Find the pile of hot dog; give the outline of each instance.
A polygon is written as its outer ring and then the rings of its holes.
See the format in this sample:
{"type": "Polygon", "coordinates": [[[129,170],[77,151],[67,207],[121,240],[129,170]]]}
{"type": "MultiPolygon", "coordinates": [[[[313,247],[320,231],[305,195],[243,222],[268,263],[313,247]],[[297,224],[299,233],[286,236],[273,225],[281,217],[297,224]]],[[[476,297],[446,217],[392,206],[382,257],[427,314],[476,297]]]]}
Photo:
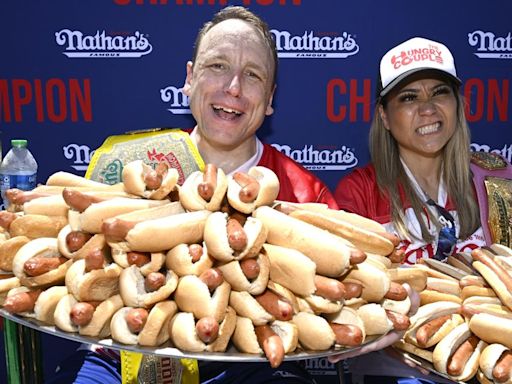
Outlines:
{"type": "Polygon", "coordinates": [[[428,260],[409,269],[427,272],[424,289],[420,291],[421,305],[416,314],[410,318],[411,324],[403,339],[394,346],[432,362],[435,370],[456,381],[467,381],[476,376],[480,383],[512,383],[512,249],[499,244],[494,245],[456,254],[448,258],[448,263],[442,263],[435,260],[428,260]]]}
{"type": "Polygon", "coordinates": [[[272,171],[263,167],[253,167],[247,172],[227,176],[213,165],[192,174],[178,186],[179,172],[162,164],[153,169],[139,160],[124,166],[122,183],[110,186],[60,171],[32,191],[10,190],[7,196],[11,204],[7,210],[0,212],[0,267],[14,276],[0,280],[1,302],[4,310],[22,316],[30,316],[65,331],[101,339],[111,337],[115,342],[148,346],[169,345],[188,352],[223,352],[232,344],[239,352],[265,355],[273,366],[278,366],[286,354],[298,350],[324,351],[334,348],[351,348],[364,343],[366,336],[387,334],[392,329],[403,330],[409,326],[410,299],[392,268],[400,263],[402,254],[395,249],[399,239],[386,233],[380,224],[356,215],[332,210],[321,204],[294,204],[276,200],[279,189],[278,179],[272,171]]]}

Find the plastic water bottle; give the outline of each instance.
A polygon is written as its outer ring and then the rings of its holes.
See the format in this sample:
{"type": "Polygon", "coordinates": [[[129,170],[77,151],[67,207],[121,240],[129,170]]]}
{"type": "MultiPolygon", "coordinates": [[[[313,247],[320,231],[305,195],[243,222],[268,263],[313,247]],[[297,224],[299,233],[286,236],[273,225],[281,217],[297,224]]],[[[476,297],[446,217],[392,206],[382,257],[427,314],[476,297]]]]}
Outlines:
{"type": "Polygon", "coordinates": [[[38,165],[32,154],[27,147],[27,140],[23,139],[13,139],[11,142],[11,148],[2,160],[0,167],[0,190],[2,199],[4,203],[4,209],[8,207],[8,202],[5,198],[5,193],[8,189],[15,188],[23,190],[30,190],[36,187],[37,171],[38,165]]]}

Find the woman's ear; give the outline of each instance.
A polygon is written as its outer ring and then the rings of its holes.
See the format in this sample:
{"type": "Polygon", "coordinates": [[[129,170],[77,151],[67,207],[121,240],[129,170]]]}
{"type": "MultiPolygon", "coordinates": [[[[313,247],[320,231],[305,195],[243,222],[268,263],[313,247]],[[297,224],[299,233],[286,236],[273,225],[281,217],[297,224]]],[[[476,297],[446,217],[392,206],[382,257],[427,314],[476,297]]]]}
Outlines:
{"type": "Polygon", "coordinates": [[[185,82],[182,88],[183,93],[187,96],[190,96],[190,92],[192,84],[193,76],[193,65],[192,61],[188,61],[186,67],[186,73],[187,73],[186,77],[185,82]]]}
{"type": "Polygon", "coordinates": [[[385,129],[389,131],[390,130],[389,123],[387,117],[387,115],[382,104],[380,104],[378,109],[380,117],[383,122],[385,129]]]}

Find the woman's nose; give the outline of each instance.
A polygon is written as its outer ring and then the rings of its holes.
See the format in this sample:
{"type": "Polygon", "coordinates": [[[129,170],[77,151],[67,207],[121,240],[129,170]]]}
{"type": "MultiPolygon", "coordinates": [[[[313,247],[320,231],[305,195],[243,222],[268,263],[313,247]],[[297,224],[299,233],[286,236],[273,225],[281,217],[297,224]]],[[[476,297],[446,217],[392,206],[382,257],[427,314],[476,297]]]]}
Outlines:
{"type": "Polygon", "coordinates": [[[434,103],[433,103],[431,99],[425,99],[419,106],[419,113],[422,114],[432,114],[436,112],[436,107],[434,103]]]}

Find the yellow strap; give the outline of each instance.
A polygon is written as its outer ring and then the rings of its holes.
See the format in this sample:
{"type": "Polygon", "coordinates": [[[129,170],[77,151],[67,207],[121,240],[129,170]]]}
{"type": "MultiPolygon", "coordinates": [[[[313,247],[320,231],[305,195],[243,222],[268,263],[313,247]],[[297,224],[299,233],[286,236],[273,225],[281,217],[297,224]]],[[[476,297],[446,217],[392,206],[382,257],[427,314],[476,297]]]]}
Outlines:
{"type": "Polygon", "coordinates": [[[181,384],[199,384],[199,374],[198,363],[196,359],[191,359],[182,358],[180,361],[184,368],[182,375],[182,379],[181,384]]]}
{"type": "Polygon", "coordinates": [[[138,380],[137,379],[138,372],[142,358],[142,353],[135,352],[123,350],[122,349],[120,354],[121,364],[121,370],[122,384],[137,384],[138,380]]]}

